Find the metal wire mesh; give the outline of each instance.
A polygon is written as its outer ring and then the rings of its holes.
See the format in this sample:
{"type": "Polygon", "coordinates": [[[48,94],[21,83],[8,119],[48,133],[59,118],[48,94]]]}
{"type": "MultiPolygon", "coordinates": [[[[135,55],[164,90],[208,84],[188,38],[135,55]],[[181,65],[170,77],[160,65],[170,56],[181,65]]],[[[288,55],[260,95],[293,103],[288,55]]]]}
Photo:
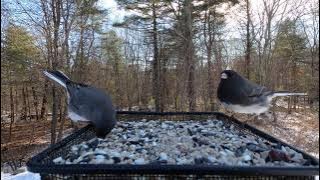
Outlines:
{"type": "Polygon", "coordinates": [[[176,180],[183,179],[210,179],[219,180],[240,179],[256,180],[290,179],[294,180],[307,179],[314,179],[313,175],[319,175],[319,164],[318,160],[299,150],[277,139],[250,126],[242,124],[240,121],[229,117],[221,113],[209,112],[199,112],[195,113],[183,112],[169,112],[164,113],[154,112],[117,112],[117,119],[121,121],[140,121],[141,119],[152,120],[170,120],[174,121],[193,120],[206,120],[209,118],[214,118],[225,121],[225,126],[232,125],[244,133],[248,133],[255,136],[263,138],[268,141],[287,146],[303,154],[304,158],[308,159],[316,167],[299,167],[295,168],[289,167],[275,167],[271,168],[267,167],[262,168],[260,167],[217,167],[213,168],[209,167],[189,166],[150,166],[146,165],[138,168],[131,165],[124,166],[110,165],[100,165],[88,164],[84,165],[80,164],[62,165],[53,164],[52,160],[58,157],[66,155],[71,146],[93,138],[95,134],[92,126],[88,126],[69,136],[60,142],[34,157],[27,163],[29,171],[40,173],[42,179],[88,179],[92,180],[107,179],[121,179],[153,180],[172,179],[176,180]]]}
{"type": "Polygon", "coordinates": [[[108,175],[104,174],[94,175],[90,174],[90,175],[81,174],[77,175],[64,175],[52,174],[50,175],[46,174],[42,174],[41,177],[46,180],[48,179],[53,180],[104,180],[108,179],[117,180],[191,180],[195,179],[200,180],[252,180],[314,180],[314,177],[310,176],[239,176],[219,175],[165,175],[161,174],[143,175],[139,174],[121,175],[108,175]]]}

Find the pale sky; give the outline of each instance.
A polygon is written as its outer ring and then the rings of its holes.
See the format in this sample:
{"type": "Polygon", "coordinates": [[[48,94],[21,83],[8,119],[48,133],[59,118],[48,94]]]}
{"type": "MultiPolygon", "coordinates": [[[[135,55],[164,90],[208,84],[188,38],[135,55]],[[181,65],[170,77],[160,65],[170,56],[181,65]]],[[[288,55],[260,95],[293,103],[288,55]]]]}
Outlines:
{"type": "Polygon", "coordinates": [[[118,22],[122,20],[126,14],[129,14],[123,9],[119,9],[117,6],[117,2],[116,4],[115,0],[99,0],[98,3],[98,5],[109,10],[110,12],[109,17],[112,22],[118,22]]]}
{"type": "MultiPolygon", "coordinates": [[[[286,15],[290,17],[294,17],[295,15],[300,13],[306,11],[315,0],[278,0],[282,4],[286,4],[282,2],[287,2],[288,7],[281,6],[278,10],[278,14],[275,19],[278,19],[282,11],[287,11],[286,15]]],[[[231,8],[224,10],[226,14],[226,31],[228,31],[227,35],[227,39],[240,38],[239,23],[238,21],[240,16],[239,12],[235,11],[236,6],[231,8]]],[[[118,8],[115,0],[99,0],[98,5],[109,10],[110,12],[109,17],[112,22],[117,22],[122,21],[125,16],[131,14],[123,9],[118,8]]],[[[261,23],[257,16],[259,14],[262,12],[263,0],[250,0],[252,12],[251,13],[253,22],[259,24],[261,23]]],[[[276,1],[269,0],[271,1],[266,1],[268,4],[276,1]]]]}
{"type": "MultiPolygon", "coordinates": [[[[123,9],[119,9],[121,8],[117,7],[117,2],[114,0],[99,0],[98,3],[98,5],[104,8],[109,10],[110,12],[109,17],[112,22],[117,22],[122,21],[125,16],[131,14],[123,9]]],[[[238,30],[233,28],[236,26],[236,22],[235,22],[232,17],[231,19],[228,15],[227,22],[227,28],[229,32],[231,31],[237,32],[238,30]]],[[[233,36],[238,37],[240,36],[236,33],[235,34],[232,32],[233,36]]]]}

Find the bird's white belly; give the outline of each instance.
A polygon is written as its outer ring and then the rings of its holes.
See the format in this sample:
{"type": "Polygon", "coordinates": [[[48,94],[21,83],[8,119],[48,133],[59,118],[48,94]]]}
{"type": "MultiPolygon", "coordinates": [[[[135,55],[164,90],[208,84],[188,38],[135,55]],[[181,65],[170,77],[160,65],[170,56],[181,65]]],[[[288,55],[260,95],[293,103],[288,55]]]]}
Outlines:
{"type": "Polygon", "coordinates": [[[269,107],[267,106],[254,105],[248,106],[234,105],[230,104],[222,103],[226,108],[238,113],[252,114],[256,114],[258,115],[263,113],[267,111],[268,111],[269,107]]]}
{"type": "Polygon", "coordinates": [[[75,122],[82,121],[90,121],[85,118],[81,116],[80,116],[77,114],[71,111],[68,111],[68,116],[71,120],[75,122]]]}

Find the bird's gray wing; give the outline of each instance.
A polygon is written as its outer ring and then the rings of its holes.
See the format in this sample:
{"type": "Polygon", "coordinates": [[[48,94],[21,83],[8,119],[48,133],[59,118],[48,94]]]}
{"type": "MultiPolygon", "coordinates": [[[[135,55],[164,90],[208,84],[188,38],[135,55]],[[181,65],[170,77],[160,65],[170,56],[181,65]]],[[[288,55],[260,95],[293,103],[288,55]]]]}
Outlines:
{"type": "Polygon", "coordinates": [[[241,102],[240,104],[246,105],[250,105],[258,103],[259,104],[262,102],[264,102],[265,96],[263,96],[269,92],[266,87],[263,87],[263,86],[248,84],[250,85],[245,86],[240,90],[241,92],[241,102]]]}
{"type": "Polygon", "coordinates": [[[267,95],[272,93],[272,91],[269,91],[266,87],[258,85],[252,82],[248,81],[247,80],[246,87],[245,85],[242,91],[244,93],[242,94],[250,98],[259,97],[267,95]]]}
{"type": "Polygon", "coordinates": [[[82,117],[90,121],[98,127],[100,128],[113,127],[116,120],[115,116],[115,112],[112,104],[111,97],[105,93],[101,90],[93,87],[79,84],[75,84],[77,85],[67,86],[71,96],[69,104],[69,108],[72,108],[72,112],[73,111],[82,117]]]}
{"type": "Polygon", "coordinates": [[[100,92],[99,92],[92,88],[91,87],[79,84],[73,84],[67,86],[68,90],[68,94],[69,93],[71,98],[70,99],[69,106],[73,112],[74,112],[90,121],[94,121],[94,120],[99,114],[97,110],[103,107],[103,98],[99,98],[100,92]]]}

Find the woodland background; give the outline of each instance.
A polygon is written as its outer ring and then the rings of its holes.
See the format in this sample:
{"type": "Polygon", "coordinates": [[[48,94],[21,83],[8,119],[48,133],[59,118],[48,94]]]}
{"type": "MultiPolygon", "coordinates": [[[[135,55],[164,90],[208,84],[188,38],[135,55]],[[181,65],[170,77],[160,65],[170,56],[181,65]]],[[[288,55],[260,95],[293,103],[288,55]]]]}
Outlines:
{"type": "MultiPolygon", "coordinates": [[[[24,163],[27,157],[35,153],[35,149],[47,147],[48,143],[44,138],[52,144],[60,140],[73,125],[66,118],[66,100],[64,91],[51,83],[42,74],[43,69],[54,69],[61,70],[75,81],[92,85],[103,89],[111,95],[117,110],[164,111],[221,111],[216,92],[220,77],[220,72],[227,67],[237,71],[252,81],[273,89],[308,93],[308,97],[286,99],[285,113],[289,114],[294,111],[299,113],[303,104],[304,113],[312,114],[312,125],[309,129],[319,128],[317,118],[319,111],[319,2],[315,0],[182,0],[116,0],[118,7],[126,12],[126,16],[118,21],[109,17],[114,11],[104,8],[98,0],[1,0],[1,160],[1,164],[8,163],[12,169],[16,169],[24,163]]],[[[319,152],[319,145],[315,146],[315,150],[310,152],[319,152]]],[[[315,138],[319,143],[319,133],[315,138]]]]}

